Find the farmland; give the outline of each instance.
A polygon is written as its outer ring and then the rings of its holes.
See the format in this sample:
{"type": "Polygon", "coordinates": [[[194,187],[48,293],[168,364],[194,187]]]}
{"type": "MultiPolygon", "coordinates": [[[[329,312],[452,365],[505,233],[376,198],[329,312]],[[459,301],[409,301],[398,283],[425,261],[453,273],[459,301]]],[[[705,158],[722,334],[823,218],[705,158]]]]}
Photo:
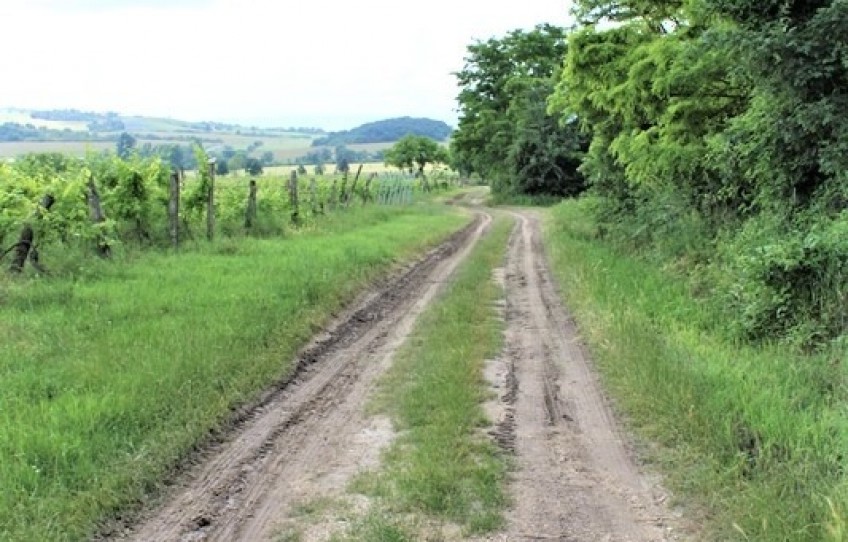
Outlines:
{"type": "MultiPolygon", "coordinates": [[[[182,249],[169,251],[156,163],[128,165],[111,190],[120,190],[126,180],[140,177],[150,199],[136,199],[143,214],[122,215],[107,183],[100,186],[112,247],[111,261],[98,258],[92,250],[99,230],[88,223],[85,200],[73,186],[79,172],[101,171],[93,163],[82,169],[68,166],[52,213],[64,213],[64,218],[34,223],[43,272],[27,265],[23,278],[0,278],[0,370],[4,384],[1,395],[0,482],[4,488],[0,510],[0,538],[16,540],[82,539],[117,511],[135,509],[194,448],[232,419],[234,409],[255,401],[271,384],[285,380],[294,368],[295,352],[369,283],[436,244],[469,220],[466,214],[407,199],[379,203],[379,180],[372,185],[376,201],[366,206],[359,190],[347,200],[340,189],[336,205],[330,202],[331,181],[320,181],[321,214],[315,211],[304,179],[304,208],[295,226],[284,179],[264,177],[259,188],[258,230],[244,231],[246,187],[234,181],[217,185],[218,219],[214,242],[199,235],[203,228],[186,212],[182,249]]],[[[37,207],[38,195],[52,185],[10,189],[14,176],[6,167],[4,195],[20,203],[16,207],[6,206],[4,244],[8,244],[37,207]]],[[[185,189],[188,194],[201,179],[188,180],[185,189]]]]}

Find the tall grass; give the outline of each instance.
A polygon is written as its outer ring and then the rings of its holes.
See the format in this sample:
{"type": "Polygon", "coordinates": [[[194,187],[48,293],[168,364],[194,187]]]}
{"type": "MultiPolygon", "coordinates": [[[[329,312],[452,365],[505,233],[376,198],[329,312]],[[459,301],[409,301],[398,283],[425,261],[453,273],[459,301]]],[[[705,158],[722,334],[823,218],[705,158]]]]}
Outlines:
{"type": "Polygon", "coordinates": [[[257,396],[262,389],[289,372],[294,352],[339,308],[389,267],[435,244],[468,220],[466,216],[430,207],[416,206],[405,209],[371,207],[333,216],[321,225],[283,240],[231,239],[181,254],[144,252],[122,263],[99,264],[81,279],[72,273],[45,279],[0,280],[0,540],[78,540],[90,536],[100,521],[138,506],[169,474],[169,470],[228,417],[233,408],[257,396]]]}
{"type": "Polygon", "coordinates": [[[848,446],[848,387],[843,363],[846,355],[837,351],[807,356],[790,353],[776,346],[762,345],[755,347],[731,341],[714,323],[719,313],[715,306],[692,297],[686,282],[647,262],[618,254],[594,236],[594,224],[579,202],[566,202],[552,209],[546,228],[546,245],[565,297],[595,355],[606,383],[639,434],[662,445],[657,457],[670,474],[669,480],[691,511],[705,521],[704,540],[812,541],[845,539],[845,513],[848,508],[848,482],[845,469],[848,446]]]}
{"type": "Polygon", "coordinates": [[[502,294],[501,288],[492,281],[492,269],[502,262],[511,223],[505,217],[496,220],[492,230],[462,266],[442,298],[426,311],[383,383],[377,402],[391,416],[401,434],[385,455],[381,470],[358,481],[357,488],[381,498],[389,513],[400,513],[408,524],[407,512],[458,524],[468,533],[488,532],[501,526],[505,496],[502,488],[506,472],[505,462],[493,443],[479,431],[489,424],[481,407],[489,392],[482,374],[484,361],[497,353],[501,343],[501,326],[494,311],[494,303],[502,294]]]}

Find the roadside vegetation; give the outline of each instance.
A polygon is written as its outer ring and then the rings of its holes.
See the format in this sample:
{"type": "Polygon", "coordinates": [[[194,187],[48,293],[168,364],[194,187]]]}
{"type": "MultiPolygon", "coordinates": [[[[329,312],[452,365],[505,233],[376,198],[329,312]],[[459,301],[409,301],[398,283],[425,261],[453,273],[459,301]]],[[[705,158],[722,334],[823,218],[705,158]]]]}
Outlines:
{"type": "Polygon", "coordinates": [[[468,216],[441,207],[420,205],[358,207],[330,216],[308,228],[289,230],[285,239],[225,238],[178,253],[139,251],[118,262],[92,259],[84,263],[86,274],[67,273],[48,277],[0,278],[0,488],[0,540],[79,540],[93,534],[99,522],[140,506],[187,454],[226,422],[235,408],[249,402],[289,372],[294,351],[360,290],[400,261],[408,260],[468,222],[468,216]]]}
{"type": "Polygon", "coordinates": [[[848,481],[845,476],[845,452],[848,448],[848,385],[842,365],[846,351],[832,348],[813,354],[799,353],[774,342],[750,346],[732,337],[721,311],[692,294],[692,282],[655,264],[616,250],[599,236],[599,225],[589,211],[592,201],[567,202],[552,209],[546,228],[546,247],[568,303],[591,349],[607,386],[630,423],[645,440],[660,444],[642,449],[662,467],[689,513],[704,526],[704,540],[795,541],[846,540],[845,520],[848,509],[848,481]]]}
{"type": "Polygon", "coordinates": [[[568,297],[597,352],[609,384],[637,425],[668,449],[663,456],[681,494],[697,496],[711,537],[720,540],[842,540],[846,538],[846,367],[848,339],[848,151],[846,5],[843,1],[579,0],[573,3],[574,28],[560,29],[545,25],[469,45],[465,69],[458,73],[460,118],[451,146],[457,168],[491,180],[494,202],[535,202],[546,197],[579,196],[582,202],[555,208],[547,237],[568,297]]]}
{"type": "Polygon", "coordinates": [[[491,230],[461,267],[443,295],[422,316],[413,334],[398,354],[375,399],[375,408],[390,415],[400,435],[384,454],[379,471],[362,475],[354,484],[354,489],[373,497],[371,509],[349,534],[355,540],[420,540],[436,524],[458,526],[466,535],[490,532],[502,526],[506,499],[504,488],[507,465],[505,457],[482,430],[492,422],[485,417],[482,407],[490,392],[483,376],[484,361],[497,354],[502,342],[502,327],[493,305],[504,294],[492,278],[492,270],[502,264],[506,243],[512,224],[507,217],[498,217],[491,230]],[[362,532],[369,533],[366,538],[357,538],[362,532]]]}

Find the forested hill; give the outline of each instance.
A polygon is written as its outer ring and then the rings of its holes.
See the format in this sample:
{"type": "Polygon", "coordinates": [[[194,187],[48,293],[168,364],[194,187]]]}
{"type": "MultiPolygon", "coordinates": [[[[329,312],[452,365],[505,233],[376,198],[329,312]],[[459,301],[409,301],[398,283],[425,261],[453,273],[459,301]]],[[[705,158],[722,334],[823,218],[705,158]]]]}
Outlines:
{"type": "Polygon", "coordinates": [[[399,117],[364,124],[350,130],[334,132],[313,141],[313,146],[334,146],[364,143],[379,143],[396,141],[409,134],[428,137],[440,141],[446,139],[452,132],[452,128],[444,122],[426,118],[399,117]]]}

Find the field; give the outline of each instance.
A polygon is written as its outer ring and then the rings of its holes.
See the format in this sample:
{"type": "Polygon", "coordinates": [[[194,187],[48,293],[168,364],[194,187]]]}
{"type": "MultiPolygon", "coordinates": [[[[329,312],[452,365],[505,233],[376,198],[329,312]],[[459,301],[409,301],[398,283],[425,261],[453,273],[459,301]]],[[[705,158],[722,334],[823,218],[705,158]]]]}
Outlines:
{"type": "Polygon", "coordinates": [[[57,121],[32,118],[29,113],[21,111],[9,109],[0,109],[0,124],[5,123],[30,124],[37,127],[41,127],[58,130],[64,130],[66,129],[74,131],[87,132],[88,128],[86,123],[81,121],[57,121]]]}

